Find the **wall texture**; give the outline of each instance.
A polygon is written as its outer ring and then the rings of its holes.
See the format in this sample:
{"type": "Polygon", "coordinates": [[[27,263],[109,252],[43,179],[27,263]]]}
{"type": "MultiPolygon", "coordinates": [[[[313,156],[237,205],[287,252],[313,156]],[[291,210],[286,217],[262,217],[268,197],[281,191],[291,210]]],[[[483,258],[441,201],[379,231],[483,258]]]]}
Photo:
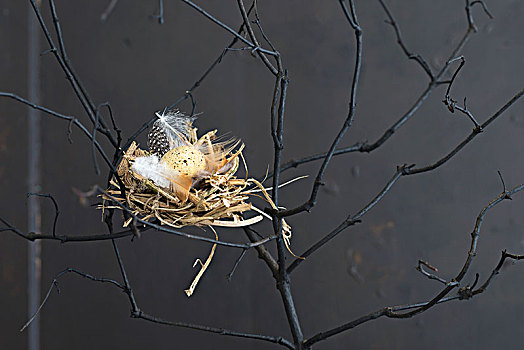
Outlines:
{"type": "MultiPolygon", "coordinates": [[[[521,100],[446,165],[432,172],[401,179],[388,194],[357,226],[351,227],[297,269],[291,277],[296,304],[306,335],[312,335],[382,307],[428,300],[440,290],[438,283],[424,278],[414,268],[419,258],[430,261],[444,278],[452,278],[461,267],[469,248],[470,234],[479,211],[502,190],[496,170],[501,170],[509,188],[523,181],[523,104],[521,100]]],[[[183,95],[232,39],[230,35],[181,2],[165,2],[165,24],[161,25],[150,16],[158,11],[156,1],[119,1],[105,23],[99,19],[109,0],[91,1],[57,1],[65,42],[73,65],[96,102],[110,101],[120,127],[127,138],[157,111],[183,95]]],[[[240,251],[219,247],[212,263],[191,299],[183,293],[194,277],[193,260],[207,256],[209,245],[150,231],[137,240],[121,240],[122,254],[141,309],[166,319],[290,337],[281,302],[272,277],[253,251],[248,252],[230,283],[225,279],[240,251]]],[[[346,116],[355,49],[354,36],[336,1],[294,1],[260,1],[259,10],[264,29],[281,54],[291,79],[285,120],[284,161],[327,150],[346,116]]],[[[334,158],[314,212],[289,219],[294,231],[292,249],[298,254],[366,204],[384,185],[401,163],[429,164],[444,155],[470,133],[473,124],[462,115],[450,114],[442,103],[445,85],[431,95],[413,118],[384,145],[370,154],[351,154],[334,158]]],[[[516,347],[522,343],[524,266],[508,266],[486,293],[469,301],[444,304],[410,320],[376,320],[317,345],[318,349],[346,348],[437,349],[516,347]]],[[[60,294],[53,292],[41,313],[42,349],[137,349],[278,348],[270,344],[162,326],[130,319],[128,300],[119,290],[69,275],[60,281],[60,294]]],[[[196,122],[201,132],[215,128],[241,138],[246,144],[245,154],[251,176],[262,176],[272,161],[269,113],[274,80],[261,62],[246,51],[230,53],[194,94],[201,117],[196,122]]],[[[410,107],[426,87],[428,80],[422,69],[403,55],[378,1],[357,1],[357,9],[364,35],[362,76],[354,125],[343,141],[343,146],[366,140],[374,141],[410,107]]],[[[481,123],[522,88],[524,44],[522,39],[524,7],[523,1],[487,2],[495,19],[489,20],[478,6],[473,12],[479,29],[462,51],[467,61],[452,91],[459,101],[467,95],[469,107],[481,123]]],[[[54,194],[61,208],[58,232],[71,235],[106,232],[99,211],[80,202],[72,189],[87,190],[95,184],[104,186],[106,175],[95,175],[89,141],[77,130],[72,131],[73,144],[68,143],[66,122],[46,117],[43,121],[43,192],[54,194]]],[[[434,71],[442,65],[467,28],[463,1],[388,1],[409,48],[425,57],[434,71]]],[[[26,106],[0,98],[0,216],[25,230],[27,154],[26,106]]],[[[26,321],[26,242],[9,232],[0,232],[0,349],[24,349],[27,334],[17,332],[26,321]]],[[[484,225],[477,256],[466,280],[473,281],[475,271],[485,278],[498,261],[501,249],[524,253],[524,194],[490,212],[484,225]]],[[[26,96],[27,4],[18,0],[0,1],[0,90],[26,96]]],[[[97,276],[119,279],[118,268],[109,242],[83,244],[44,242],[42,287],[45,292],[57,272],[71,266],[97,276]]],[[[50,54],[41,56],[43,105],[88,122],[56,60],[50,54]]],[[[284,181],[304,174],[311,177],[282,189],[281,205],[291,208],[307,198],[319,163],[312,163],[284,173],[284,181]]],[[[242,23],[236,4],[199,0],[202,7],[235,29],[242,23]]],[[[50,233],[53,217],[52,204],[43,201],[43,230],[50,233]]],[[[242,230],[220,230],[221,239],[245,241],[242,230]]],[[[256,229],[269,233],[270,224],[264,223],[256,229]]],[[[44,1],[44,16],[51,28],[49,12],[44,1]]]]}

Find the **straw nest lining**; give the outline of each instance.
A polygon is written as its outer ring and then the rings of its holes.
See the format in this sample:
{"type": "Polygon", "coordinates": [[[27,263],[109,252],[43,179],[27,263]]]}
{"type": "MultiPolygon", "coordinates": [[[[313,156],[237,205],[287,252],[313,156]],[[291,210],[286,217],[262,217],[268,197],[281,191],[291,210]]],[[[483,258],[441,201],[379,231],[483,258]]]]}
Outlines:
{"type": "MultiPolygon", "coordinates": [[[[198,186],[191,188],[186,202],[184,203],[169,189],[160,187],[152,181],[137,174],[132,168],[132,164],[137,157],[149,156],[148,152],[140,149],[134,141],[127,151],[117,169],[118,174],[125,186],[125,198],[121,197],[122,190],[114,177],[110,182],[111,186],[106,192],[121,203],[129,208],[133,214],[147,220],[156,218],[162,224],[176,228],[187,226],[215,226],[240,227],[256,223],[262,220],[263,216],[259,215],[249,219],[244,219],[241,214],[252,209],[252,204],[247,202],[249,195],[253,195],[252,191],[247,192],[249,186],[253,185],[255,180],[235,178],[235,174],[239,167],[239,156],[233,159],[231,168],[224,174],[211,174],[202,180],[198,186]]],[[[120,206],[103,203],[102,208],[109,208],[122,209],[120,206]]],[[[111,201],[110,197],[102,195],[102,199],[111,201]]],[[[124,227],[128,226],[132,219],[124,223],[124,227]]],[[[232,151],[228,156],[233,157],[232,151]]]]}
{"type": "MultiPolygon", "coordinates": [[[[129,148],[117,168],[117,173],[125,188],[124,192],[114,176],[111,180],[109,188],[101,195],[103,202],[99,209],[112,208],[122,210],[127,207],[133,215],[145,221],[157,219],[161,224],[178,229],[185,226],[209,226],[218,241],[218,235],[212,226],[241,227],[253,224],[270,217],[247,201],[251,195],[263,198],[273,209],[277,209],[263,185],[255,179],[243,179],[235,177],[242,155],[243,144],[236,151],[234,146],[225,149],[219,144],[212,145],[216,131],[209,132],[197,141],[196,129],[191,129],[193,135],[187,143],[188,147],[208,143],[210,152],[219,151],[220,166],[218,170],[207,174],[197,181],[189,182],[188,192],[177,189],[178,184],[170,178],[171,184],[177,186],[161,187],[151,180],[137,173],[132,166],[137,158],[150,156],[149,152],[140,149],[134,141],[129,148]],[[245,220],[242,213],[253,210],[261,214],[245,220]],[[120,205],[113,203],[116,199],[120,205]]],[[[200,270],[189,287],[185,292],[188,297],[192,295],[200,279],[211,262],[217,245],[215,242],[205,263],[196,258],[194,267],[200,262],[200,270]]],[[[290,249],[291,227],[282,219],[282,233],[287,250],[295,256],[290,249]]],[[[191,159],[177,158],[175,163],[189,164],[191,159]]],[[[123,226],[126,227],[133,221],[133,216],[124,222],[123,226]]]]}

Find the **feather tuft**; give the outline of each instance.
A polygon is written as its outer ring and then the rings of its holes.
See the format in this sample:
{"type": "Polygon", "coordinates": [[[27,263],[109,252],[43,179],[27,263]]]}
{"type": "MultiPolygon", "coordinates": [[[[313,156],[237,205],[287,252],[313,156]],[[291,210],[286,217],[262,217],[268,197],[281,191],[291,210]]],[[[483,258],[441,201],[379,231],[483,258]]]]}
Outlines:
{"type": "Polygon", "coordinates": [[[152,181],[157,185],[164,188],[169,188],[171,183],[170,178],[174,178],[176,174],[166,163],[160,162],[159,158],[155,155],[147,156],[137,157],[134,162],[132,166],[132,170],[139,175],[152,181]]]}

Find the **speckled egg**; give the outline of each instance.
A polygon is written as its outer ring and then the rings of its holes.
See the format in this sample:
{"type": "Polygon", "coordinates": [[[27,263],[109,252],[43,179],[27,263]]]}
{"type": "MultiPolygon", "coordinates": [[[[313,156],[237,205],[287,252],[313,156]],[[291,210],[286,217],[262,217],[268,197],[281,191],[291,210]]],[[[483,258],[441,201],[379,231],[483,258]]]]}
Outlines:
{"type": "Polygon", "coordinates": [[[193,177],[206,168],[206,160],[204,154],[200,151],[194,147],[190,146],[181,146],[170,150],[162,157],[161,161],[167,164],[182,175],[193,177]]]}

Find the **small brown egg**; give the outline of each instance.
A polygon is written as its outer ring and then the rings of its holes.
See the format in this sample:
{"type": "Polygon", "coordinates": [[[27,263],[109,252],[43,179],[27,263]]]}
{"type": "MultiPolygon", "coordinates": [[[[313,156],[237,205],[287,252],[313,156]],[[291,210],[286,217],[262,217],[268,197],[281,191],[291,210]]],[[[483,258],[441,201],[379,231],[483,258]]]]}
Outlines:
{"type": "Polygon", "coordinates": [[[181,146],[172,149],[165,154],[160,161],[164,162],[173,169],[183,176],[188,176],[192,178],[198,174],[198,173],[206,168],[206,160],[204,154],[193,146],[181,146]]]}

